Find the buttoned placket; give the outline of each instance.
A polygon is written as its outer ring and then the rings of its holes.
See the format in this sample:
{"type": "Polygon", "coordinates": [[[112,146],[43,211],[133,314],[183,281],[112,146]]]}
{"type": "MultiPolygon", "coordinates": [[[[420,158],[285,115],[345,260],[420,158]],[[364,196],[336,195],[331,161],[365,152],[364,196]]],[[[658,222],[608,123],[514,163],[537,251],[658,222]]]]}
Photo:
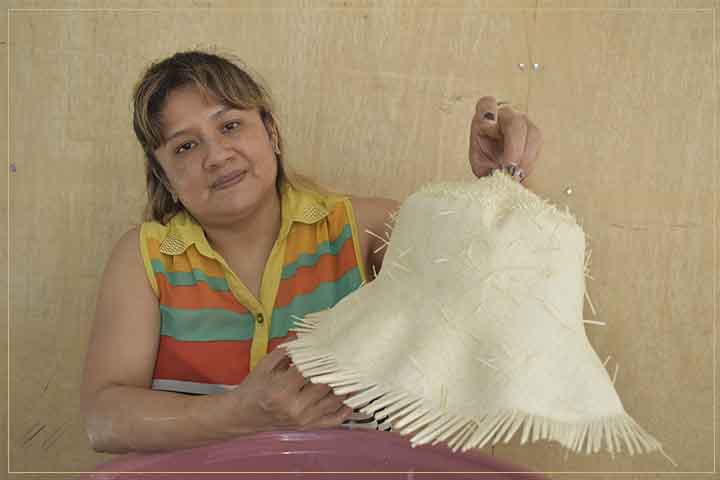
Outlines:
{"type": "Polygon", "coordinates": [[[230,289],[233,295],[240,304],[246,305],[254,319],[254,332],[251,347],[250,369],[252,370],[267,352],[271,328],[272,312],[276,299],[282,274],[284,252],[286,244],[285,240],[293,220],[288,219],[282,223],[278,236],[269,255],[263,270],[260,291],[260,299],[256,298],[245,284],[240,280],[220,254],[211,248],[213,257],[220,262],[223,266],[230,289]]]}

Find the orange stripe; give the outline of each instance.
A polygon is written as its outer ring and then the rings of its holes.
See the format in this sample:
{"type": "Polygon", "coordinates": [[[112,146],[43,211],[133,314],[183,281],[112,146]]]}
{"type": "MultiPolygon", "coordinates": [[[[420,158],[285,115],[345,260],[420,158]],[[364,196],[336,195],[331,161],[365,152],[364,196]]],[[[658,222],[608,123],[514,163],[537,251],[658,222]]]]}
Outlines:
{"type": "Polygon", "coordinates": [[[185,250],[185,255],[177,256],[173,257],[174,261],[173,268],[177,271],[187,271],[178,269],[182,268],[190,268],[199,269],[208,276],[224,278],[225,274],[223,266],[217,259],[205,257],[204,255],[200,254],[194,244],[185,250]],[[190,263],[186,265],[187,261],[190,263]]]}
{"type": "Polygon", "coordinates": [[[285,257],[285,265],[296,262],[302,254],[315,254],[318,244],[328,241],[333,241],[341,234],[344,227],[347,222],[347,216],[342,202],[339,202],[334,210],[322,221],[311,225],[300,223],[295,223],[287,239],[287,243],[285,257]]]}
{"type": "Polygon", "coordinates": [[[330,238],[334,239],[338,237],[342,232],[346,223],[348,223],[348,217],[344,203],[338,201],[333,211],[330,212],[326,220],[328,224],[329,231],[328,231],[330,238]]]}
{"type": "Polygon", "coordinates": [[[240,383],[249,373],[250,341],[181,342],[166,336],[161,336],[156,364],[153,378],[218,384],[235,385],[240,383]]]}
{"type": "Polygon", "coordinates": [[[225,309],[236,313],[243,314],[249,311],[245,306],[238,302],[230,291],[220,292],[212,290],[207,283],[200,281],[194,285],[182,286],[172,286],[165,275],[161,274],[156,274],[155,276],[160,293],[160,298],[165,306],[172,308],[191,309],[225,309]]]}
{"type": "Polygon", "coordinates": [[[297,269],[294,276],[281,281],[279,286],[275,304],[275,308],[285,307],[292,301],[295,296],[313,292],[321,282],[335,282],[357,265],[352,239],[348,238],[337,255],[327,254],[322,255],[314,266],[302,267],[297,269]]]}
{"type": "Polygon", "coordinates": [[[318,244],[328,240],[328,238],[325,225],[321,223],[312,225],[296,223],[287,239],[286,243],[285,264],[290,264],[296,262],[301,255],[306,254],[311,254],[316,251],[318,244]]]}

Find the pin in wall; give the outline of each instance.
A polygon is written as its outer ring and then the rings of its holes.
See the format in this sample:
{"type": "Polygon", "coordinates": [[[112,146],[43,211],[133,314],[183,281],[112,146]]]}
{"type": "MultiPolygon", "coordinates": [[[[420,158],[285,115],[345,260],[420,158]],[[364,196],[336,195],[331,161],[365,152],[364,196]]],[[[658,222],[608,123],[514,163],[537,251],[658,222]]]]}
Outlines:
{"type": "Polygon", "coordinates": [[[564,193],[569,196],[573,194],[573,188],[571,186],[567,186],[564,192],[564,193]]]}
{"type": "MultiPolygon", "coordinates": [[[[541,66],[540,65],[539,63],[532,63],[531,68],[535,71],[539,70],[541,66]]],[[[525,71],[526,67],[526,64],[524,63],[520,63],[519,62],[518,67],[521,71],[525,71]]]]}

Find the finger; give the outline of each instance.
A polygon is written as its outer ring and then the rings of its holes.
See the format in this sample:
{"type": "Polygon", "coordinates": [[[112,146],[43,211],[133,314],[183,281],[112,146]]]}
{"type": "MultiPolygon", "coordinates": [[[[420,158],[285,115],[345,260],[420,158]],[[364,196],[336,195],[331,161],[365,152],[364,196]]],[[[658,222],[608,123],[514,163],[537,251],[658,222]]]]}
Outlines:
{"type": "Polygon", "coordinates": [[[339,398],[341,398],[334,395],[331,387],[325,384],[318,384],[306,383],[302,388],[300,392],[300,399],[307,405],[313,405],[324,399],[329,395],[339,398]]]}
{"type": "Polygon", "coordinates": [[[480,178],[488,174],[488,171],[501,167],[500,158],[502,151],[502,140],[495,139],[494,137],[499,136],[497,123],[492,121],[493,125],[491,128],[485,125],[489,121],[483,121],[480,116],[476,114],[471,123],[471,130],[469,150],[469,157],[471,168],[476,177],[480,178]]]}
{"type": "Polygon", "coordinates": [[[290,361],[287,352],[284,348],[275,348],[261,359],[256,366],[255,369],[263,372],[272,372],[276,370],[282,371],[288,368],[290,361]]]}
{"type": "MultiPolygon", "coordinates": [[[[338,409],[342,407],[342,398],[334,395],[330,389],[309,388],[304,390],[302,394],[296,394],[292,401],[289,411],[290,418],[293,418],[297,426],[304,427],[313,424],[326,415],[334,414],[338,409]]],[[[320,387],[323,385],[315,385],[312,387],[320,387]]]]}
{"type": "Polygon", "coordinates": [[[502,135],[498,123],[499,110],[506,108],[511,108],[509,101],[502,100],[496,101],[494,97],[486,97],[481,98],[476,105],[476,111],[473,119],[474,127],[476,133],[498,140],[502,140],[502,135]]]}
{"type": "Polygon", "coordinates": [[[487,118],[490,120],[494,120],[497,118],[497,114],[498,106],[495,97],[489,96],[482,96],[476,104],[476,113],[480,118],[485,118],[485,114],[489,113],[492,114],[493,118],[487,118]]]}
{"type": "Polygon", "coordinates": [[[515,112],[510,108],[501,108],[498,113],[498,122],[503,139],[503,151],[500,160],[503,165],[513,164],[520,165],[525,149],[527,133],[527,119],[524,114],[515,112]]]}
{"type": "Polygon", "coordinates": [[[284,390],[295,393],[299,392],[303,388],[306,383],[306,380],[295,366],[291,366],[276,378],[277,383],[283,386],[284,390]]]}
{"type": "Polygon", "coordinates": [[[297,404],[299,415],[300,425],[304,426],[315,423],[327,415],[333,415],[342,407],[345,396],[338,396],[334,394],[329,386],[321,384],[307,386],[303,389],[304,394],[298,397],[297,404]]]}
{"type": "Polygon", "coordinates": [[[310,413],[314,420],[334,413],[343,406],[344,397],[338,396],[331,391],[324,396],[319,398],[316,397],[314,401],[307,406],[307,411],[310,413]]]}
{"type": "MultiPolygon", "coordinates": [[[[477,102],[475,114],[472,119],[471,124],[471,139],[491,142],[494,140],[500,140],[501,136],[499,126],[497,120],[498,106],[493,97],[483,97],[477,102]]],[[[488,150],[489,146],[482,145],[488,150]]]]}
{"type": "Polygon", "coordinates": [[[353,412],[352,408],[343,405],[335,412],[323,416],[311,424],[308,428],[329,428],[336,427],[340,425],[351,416],[353,412]]]}
{"type": "Polygon", "coordinates": [[[481,115],[477,114],[473,118],[471,124],[471,139],[474,139],[490,141],[496,141],[501,139],[501,135],[499,126],[496,120],[491,120],[484,118],[481,115]]]}
{"type": "Polygon", "coordinates": [[[470,163],[472,172],[476,177],[480,178],[488,174],[492,170],[496,169],[498,167],[495,163],[482,153],[477,151],[470,152],[472,157],[470,163]]]}
{"type": "Polygon", "coordinates": [[[292,363],[292,361],[289,356],[286,356],[280,360],[273,368],[273,372],[283,372],[287,370],[291,367],[292,363]]]}
{"type": "Polygon", "coordinates": [[[480,138],[484,137],[497,140],[501,139],[501,135],[498,123],[497,124],[498,106],[494,97],[483,97],[476,103],[476,112],[472,119],[471,128],[471,132],[472,138],[480,138]]]}

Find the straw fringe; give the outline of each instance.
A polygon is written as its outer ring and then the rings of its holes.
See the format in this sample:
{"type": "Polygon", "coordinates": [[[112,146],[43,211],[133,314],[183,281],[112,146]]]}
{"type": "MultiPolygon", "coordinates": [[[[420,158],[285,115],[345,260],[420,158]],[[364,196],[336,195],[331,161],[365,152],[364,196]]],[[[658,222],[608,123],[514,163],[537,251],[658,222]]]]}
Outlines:
{"type": "Polygon", "coordinates": [[[612,454],[625,450],[631,454],[662,451],[661,444],[643,429],[626,413],[583,423],[567,423],[513,409],[499,411],[472,418],[457,415],[441,405],[431,405],[421,397],[389,387],[363,377],[360,373],[340,367],[334,355],[329,353],[318,353],[308,334],[317,327],[317,323],[306,319],[301,327],[292,329],[299,332],[297,338],[283,344],[299,371],[314,383],[329,384],[337,395],[355,394],[344,403],[378,419],[385,419],[383,425],[390,426],[404,435],[415,433],[410,440],[413,447],[430,443],[434,445],[443,442],[456,452],[507,442],[519,432],[520,444],[542,440],[556,441],[574,453],[597,453],[603,448],[612,454]]]}

